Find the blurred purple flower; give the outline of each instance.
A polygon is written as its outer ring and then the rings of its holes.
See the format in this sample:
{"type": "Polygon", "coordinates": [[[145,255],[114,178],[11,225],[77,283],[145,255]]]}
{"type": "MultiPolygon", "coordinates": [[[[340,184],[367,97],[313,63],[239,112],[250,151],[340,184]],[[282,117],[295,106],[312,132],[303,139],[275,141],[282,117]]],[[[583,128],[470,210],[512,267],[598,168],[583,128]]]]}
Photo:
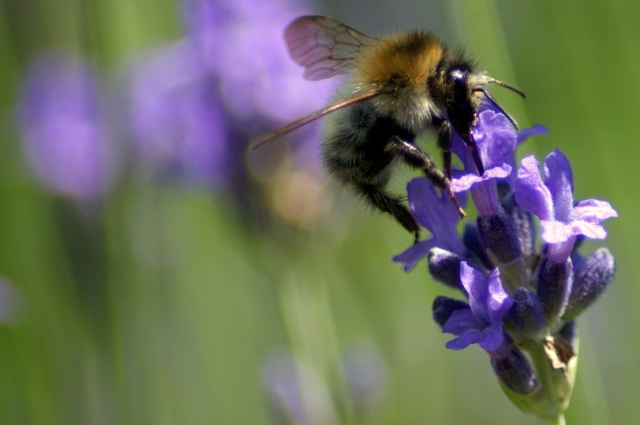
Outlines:
{"type": "Polygon", "coordinates": [[[0,277],[0,323],[7,324],[17,323],[21,319],[24,307],[24,300],[21,293],[14,283],[1,276],[0,277]]]}
{"type": "Polygon", "coordinates": [[[344,373],[353,405],[360,417],[379,417],[386,403],[386,397],[388,389],[387,372],[385,361],[379,348],[370,341],[358,341],[352,343],[344,349],[343,361],[344,373]]]}
{"type": "Polygon", "coordinates": [[[270,411],[277,422],[295,425],[330,425],[338,423],[337,414],[334,409],[327,385],[326,380],[313,365],[285,349],[271,351],[267,357],[263,369],[263,383],[270,411]]]}
{"type": "Polygon", "coordinates": [[[89,199],[101,196],[111,187],[117,172],[115,147],[100,113],[96,83],[92,68],[86,63],[58,51],[41,56],[29,71],[24,86],[20,103],[19,114],[28,162],[39,179],[56,192],[83,199],[89,199]]]}
{"type": "Polygon", "coordinates": [[[582,235],[594,239],[602,239],[606,238],[606,232],[600,223],[604,220],[618,215],[608,202],[592,199],[581,201],[574,205],[573,194],[573,176],[569,160],[557,149],[545,158],[545,179],[543,183],[540,175],[538,162],[532,155],[523,159],[515,186],[515,196],[519,205],[540,218],[542,239],[549,244],[549,258],[554,262],[559,263],[568,259],[571,253],[577,236],[582,235]]]}
{"type": "MultiPolygon", "coordinates": [[[[410,208],[417,222],[432,233],[432,238],[420,241],[410,247],[402,253],[394,257],[392,261],[403,263],[405,272],[409,270],[434,247],[438,247],[462,255],[466,251],[457,232],[456,226],[459,219],[457,209],[446,194],[438,194],[431,183],[424,178],[415,178],[408,183],[407,188],[410,208]]],[[[466,199],[463,194],[460,198],[461,205],[465,204],[466,199]]]]}
{"type": "Polygon", "coordinates": [[[471,344],[476,343],[487,352],[493,352],[502,347],[505,341],[505,336],[503,330],[503,321],[513,303],[513,299],[508,295],[502,285],[499,269],[494,269],[487,279],[481,271],[474,269],[465,262],[461,264],[460,278],[469,298],[469,308],[459,309],[453,312],[442,328],[443,332],[459,336],[446,344],[447,348],[457,350],[465,348],[471,344]]]}
{"type": "Polygon", "coordinates": [[[222,185],[246,185],[245,147],[252,139],[278,126],[319,108],[324,104],[329,84],[304,81],[301,70],[287,55],[282,33],[289,21],[303,12],[302,8],[269,0],[264,2],[219,0],[183,0],[183,7],[188,33],[186,38],[138,61],[133,72],[131,84],[132,131],[134,151],[144,171],[151,174],[170,173],[193,180],[222,185]]]}
{"type": "Polygon", "coordinates": [[[323,106],[329,93],[329,88],[335,84],[330,82],[312,82],[302,79],[303,70],[288,56],[282,34],[287,24],[298,16],[310,12],[306,2],[281,2],[274,0],[255,1],[249,0],[184,0],[185,19],[189,34],[209,71],[220,77],[220,93],[222,102],[227,109],[240,118],[248,119],[258,117],[265,117],[277,123],[290,121],[323,106]]]}
{"type": "Polygon", "coordinates": [[[225,119],[225,114],[216,95],[215,84],[189,41],[181,41],[166,47],[152,56],[145,58],[135,66],[131,84],[131,126],[134,150],[140,164],[153,174],[168,171],[192,180],[219,183],[229,176],[233,164],[229,159],[233,149],[225,119]]]}

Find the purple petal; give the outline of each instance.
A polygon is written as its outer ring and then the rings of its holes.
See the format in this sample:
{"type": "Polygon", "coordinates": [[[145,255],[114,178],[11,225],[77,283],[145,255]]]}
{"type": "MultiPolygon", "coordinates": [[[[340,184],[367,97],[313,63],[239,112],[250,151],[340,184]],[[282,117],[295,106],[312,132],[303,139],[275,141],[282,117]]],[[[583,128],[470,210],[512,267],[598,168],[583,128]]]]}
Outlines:
{"type": "Polygon", "coordinates": [[[474,173],[478,172],[469,149],[465,143],[457,132],[453,131],[452,134],[452,142],[451,151],[459,158],[463,165],[463,169],[468,172],[474,173]]]}
{"type": "Polygon", "coordinates": [[[482,178],[486,181],[487,180],[493,179],[506,178],[511,173],[512,167],[507,164],[503,163],[495,167],[486,170],[482,178]]]}
{"type": "Polygon", "coordinates": [[[481,340],[482,336],[482,332],[475,330],[469,330],[457,338],[450,341],[445,344],[446,348],[454,350],[460,350],[465,348],[471,344],[477,343],[481,340]]]}
{"type": "MultiPolygon", "coordinates": [[[[409,271],[419,260],[427,255],[430,249],[436,246],[461,255],[464,253],[465,249],[456,228],[459,217],[457,210],[449,197],[443,194],[438,195],[432,184],[424,178],[415,178],[408,183],[407,188],[410,208],[417,222],[430,231],[434,237],[427,240],[419,242],[393,258],[393,261],[404,263],[404,270],[409,271]]],[[[465,204],[465,197],[458,197],[461,205],[465,204]]]]}
{"type": "Polygon", "coordinates": [[[503,344],[504,340],[504,333],[502,329],[502,322],[486,327],[482,332],[480,339],[478,343],[483,350],[491,352],[495,351],[503,344]]]}
{"type": "Polygon", "coordinates": [[[457,335],[461,335],[471,329],[480,330],[484,327],[479,323],[472,311],[468,308],[462,308],[451,313],[449,318],[442,328],[443,332],[457,335]]]}
{"type": "MultiPolygon", "coordinates": [[[[432,184],[424,178],[415,178],[408,183],[407,188],[409,203],[412,212],[418,223],[430,231],[433,235],[436,242],[437,246],[455,253],[461,254],[465,251],[457,231],[456,225],[460,218],[457,210],[450,198],[445,194],[438,195],[432,184]]],[[[458,200],[463,208],[466,203],[466,198],[458,196],[458,200]]]]}
{"type": "Polygon", "coordinates": [[[451,183],[453,192],[458,193],[463,192],[467,190],[473,185],[479,182],[483,181],[482,177],[476,174],[470,173],[468,174],[464,174],[459,177],[454,177],[451,183]]]}
{"type": "Polygon", "coordinates": [[[479,320],[488,322],[489,318],[487,310],[487,302],[488,290],[485,278],[482,272],[471,267],[466,262],[462,262],[460,268],[460,275],[462,284],[467,292],[471,309],[475,317],[479,320]]]}
{"type": "Polygon", "coordinates": [[[551,220],[540,220],[541,230],[541,234],[542,238],[545,242],[554,244],[561,243],[566,241],[570,238],[574,236],[574,231],[571,225],[559,221],[551,220]]]}
{"type": "Polygon", "coordinates": [[[591,223],[584,221],[579,220],[571,222],[571,225],[574,235],[583,235],[591,239],[605,239],[607,235],[606,231],[600,224],[596,223],[591,223]]]}
{"type": "Polygon", "coordinates": [[[424,227],[433,232],[437,232],[442,225],[448,228],[455,227],[455,223],[458,221],[456,208],[448,197],[440,196],[436,191],[431,183],[426,178],[413,178],[407,185],[407,189],[410,207],[417,221],[424,227]]]}
{"type": "Polygon", "coordinates": [[[481,176],[472,173],[462,174],[458,177],[455,177],[451,182],[453,191],[456,193],[463,192],[469,189],[474,185],[481,182],[489,181],[494,179],[505,178],[511,173],[512,167],[507,164],[503,163],[498,166],[485,170],[485,173],[481,176]]]}
{"type": "Polygon", "coordinates": [[[617,217],[618,215],[617,211],[613,208],[609,202],[593,199],[589,199],[578,202],[574,207],[572,213],[572,219],[577,220],[583,220],[588,222],[597,223],[609,218],[617,217]]]}
{"type": "Polygon", "coordinates": [[[552,153],[547,156],[544,163],[545,173],[545,183],[551,194],[553,201],[554,216],[558,221],[568,222],[571,216],[571,212],[573,208],[573,179],[572,170],[569,162],[565,155],[556,148],[552,153]]]}
{"type": "Polygon", "coordinates": [[[539,124],[530,128],[521,130],[518,134],[517,139],[518,144],[522,143],[527,140],[527,139],[536,135],[544,135],[549,133],[549,130],[544,126],[539,124]]]}
{"type": "Polygon", "coordinates": [[[513,300],[505,290],[501,281],[499,269],[495,268],[489,277],[488,282],[488,293],[487,308],[490,318],[493,323],[501,322],[513,304],[513,300]]]}
{"type": "Polygon", "coordinates": [[[406,272],[413,268],[418,261],[426,257],[428,253],[436,244],[435,238],[431,238],[431,239],[419,242],[415,244],[400,254],[393,257],[394,262],[404,263],[403,270],[406,272]]]}
{"type": "Polygon", "coordinates": [[[523,208],[537,216],[542,220],[551,220],[554,218],[553,211],[553,203],[551,194],[549,190],[542,181],[539,170],[539,163],[532,154],[522,159],[521,165],[515,185],[515,195],[517,203],[523,208]]]}
{"type": "Polygon", "coordinates": [[[485,168],[491,168],[497,166],[501,166],[507,156],[513,154],[517,145],[517,135],[513,125],[509,119],[503,114],[494,112],[493,110],[488,109],[478,113],[478,123],[474,130],[474,138],[478,146],[478,149],[485,168]]]}
{"type": "Polygon", "coordinates": [[[477,343],[484,349],[488,351],[495,351],[504,343],[504,335],[502,331],[502,322],[513,302],[502,286],[498,269],[494,270],[487,280],[482,272],[471,267],[463,261],[460,267],[460,276],[462,283],[468,294],[470,308],[463,308],[453,312],[443,327],[443,332],[452,333],[460,337],[446,343],[448,349],[462,349],[473,343],[477,343]]]}
{"type": "MultiPolygon", "coordinates": [[[[517,144],[517,135],[510,120],[502,113],[494,111],[491,104],[486,102],[481,105],[481,110],[478,114],[478,123],[473,130],[473,137],[476,142],[480,156],[486,169],[501,166],[506,162],[512,162],[513,153],[517,144]]],[[[476,169],[469,150],[458,134],[454,132],[452,140],[452,152],[458,156],[462,162],[465,170],[475,173],[476,169]]],[[[459,190],[466,190],[466,187],[459,190]]]]}
{"type": "Polygon", "coordinates": [[[575,220],[568,224],[557,221],[552,220],[548,221],[541,221],[541,234],[542,238],[545,242],[553,244],[562,243],[567,241],[574,236],[583,235],[592,239],[605,239],[607,234],[603,227],[597,223],[592,223],[580,220],[575,220]]]}

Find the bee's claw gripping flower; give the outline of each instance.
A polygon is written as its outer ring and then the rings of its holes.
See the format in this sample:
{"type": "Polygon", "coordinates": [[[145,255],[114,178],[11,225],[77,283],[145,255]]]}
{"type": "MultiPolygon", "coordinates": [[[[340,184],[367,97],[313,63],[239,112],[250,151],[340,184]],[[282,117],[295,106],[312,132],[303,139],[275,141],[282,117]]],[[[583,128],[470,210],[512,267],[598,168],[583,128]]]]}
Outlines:
{"type": "MultiPolygon", "coordinates": [[[[478,213],[476,223],[467,223],[462,237],[456,232],[457,215],[450,210],[452,204],[436,194],[425,179],[412,180],[408,187],[410,205],[417,221],[432,233],[432,238],[420,242],[394,258],[410,270],[422,257],[427,257],[429,271],[434,279],[460,291],[467,302],[446,297],[437,297],[433,305],[433,317],[444,332],[456,335],[445,347],[458,350],[476,343],[488,353],[494,370],[506,394],[521,410],[548,419],[561,415],[568,403],[574,379],[578,345],[574,319],[597,299],[614,278],[615,262],[609,251],[603,247],[584,259],[577,251],[583,238],[603,239],[607,235],[600,222],[618,215],[608,202],[591,199],[573,203],[573,172],[568,160],[558,149],[545,158],[543,179],[536,159],[532,156],[523,159],[519,171],[515,171],[514,147],[528,136],[546,133],[544,127],[538,126],[517,135],[506,117],[493,110],[480,111],[474,134],[486,171],[482,176],[455,172],[452,186],[457,192],[469,189],[478,213]],[[539,217],[541,238],[537,236],[534,216],[539,217]]],[[[471,159],[463,145],[454,141],[453,150],[467,167],[472,165],[471,159]]]]}

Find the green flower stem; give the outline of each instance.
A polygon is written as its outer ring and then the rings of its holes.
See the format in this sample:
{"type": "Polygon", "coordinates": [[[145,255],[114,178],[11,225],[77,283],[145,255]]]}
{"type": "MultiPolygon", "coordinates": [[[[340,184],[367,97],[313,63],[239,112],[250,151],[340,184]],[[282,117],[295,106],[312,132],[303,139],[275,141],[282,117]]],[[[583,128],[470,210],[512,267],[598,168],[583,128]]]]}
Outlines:
{"type": "Polygon", "coordinates": [[[545,417],[548,425],[563,425],[566,423],[564,417],[564,411],[568,404],[571,384],[569,381],[566,372],[562,369],[556,369],[549,358],[546,351],[543,343],[535,341],[530,341],[523,347],[530,355],[533,366],[536,371],[539,380],[546,394],[547,407],[545,417]]]}

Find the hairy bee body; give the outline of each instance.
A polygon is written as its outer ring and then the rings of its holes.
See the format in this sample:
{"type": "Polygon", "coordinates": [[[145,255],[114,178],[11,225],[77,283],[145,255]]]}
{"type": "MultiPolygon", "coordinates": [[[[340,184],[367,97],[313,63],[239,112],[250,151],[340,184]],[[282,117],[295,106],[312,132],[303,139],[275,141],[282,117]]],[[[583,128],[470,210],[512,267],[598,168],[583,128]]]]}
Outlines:
{"type": "Polygon", "coordinates": [[[257,147],[307,123],[326,115],[322,143],[322,159],[329,173],[338,183],[351,188],[375,208],[390,214],[418,240],[419,226],[399,197],[388,192],[386,186],[398,161],[418,169],[437,187],[449,195],[463,217],[465,213],[458,204],[450,185],[452,131],[456,131],[468,146],[480,175],[484,170],[472,134],[478,108],[483,99],[495,103],[484,87],[492,82],[522,93],[476,69],[460,52],[452,52],[432,33],[421,31],[406,32],[375,39],[330,18],[319,16],[303,16],[293,21],[284,32],[291,57],[305,68],[304,78],[316,80],[342,75],[347,77],[326,108],[291,124],[256,143],[257,147]],[[437,134],[438,146],[443,151],[444,172],[440,171],[428,154],[415,145],[415,138],[432,129],[437,134]]]}
{"type": "Polygon", "coordinates": [[[393,145],[392,137],[396,136],[406,140],[413,140],[416,134],[400,125],[390,116],[381,114],[375,103],[371,100],[357,103],[328,116],[325,120],[322,139],[322,160],[328,172],[339,184],[350,188],[363,197],[366,202],[380,210],[391,214],[406,228],[414,233],[420,231],[410,213],[402,203],[400,197],[387,193],[385,189],[399,160],[393,145]]]}

